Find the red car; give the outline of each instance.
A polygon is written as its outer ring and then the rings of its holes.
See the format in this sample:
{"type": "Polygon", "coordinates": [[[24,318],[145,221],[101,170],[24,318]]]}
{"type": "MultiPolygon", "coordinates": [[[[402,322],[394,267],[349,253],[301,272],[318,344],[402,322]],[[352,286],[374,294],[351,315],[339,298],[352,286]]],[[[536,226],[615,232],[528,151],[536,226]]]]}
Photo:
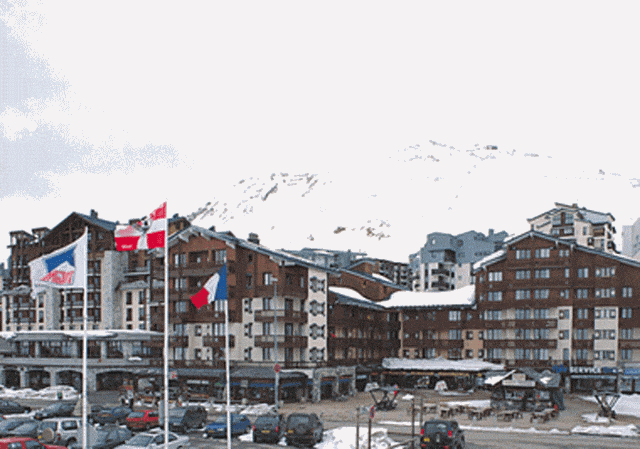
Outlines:
{"type": "Polygon", "coordinates": [[[10,437],[8,438],[0,438],[0,449],[67,449],[63,446],[53,445],[43,444],[36,440],[32,438],[24,437],[10,437]]]}
{"type": "Polygon", "coordinates": [[[126,426],[131,430],[147,430],[153,427],[159,426],[159,415],[158,411],[152,410],[142,410],[138,411],[135,411],[129,414],[126,419],[126,426]]]}

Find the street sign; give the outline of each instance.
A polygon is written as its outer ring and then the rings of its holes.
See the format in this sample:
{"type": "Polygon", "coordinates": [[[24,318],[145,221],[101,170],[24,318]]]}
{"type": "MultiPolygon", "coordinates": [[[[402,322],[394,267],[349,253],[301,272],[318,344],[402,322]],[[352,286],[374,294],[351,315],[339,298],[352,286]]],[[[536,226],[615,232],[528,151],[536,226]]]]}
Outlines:
{"type": "Polygon", "coordinates": [[[277,362],[274,367],[274,371],[277,373],[279,373],[281,369],[281,367],[277,362]]]}
{"type": "Polygon", "coordinates": [[[375,406],[371,406],[370,410],[369,411],[369,415],[370,419],[373,419],[375,415],[375,406]]]}

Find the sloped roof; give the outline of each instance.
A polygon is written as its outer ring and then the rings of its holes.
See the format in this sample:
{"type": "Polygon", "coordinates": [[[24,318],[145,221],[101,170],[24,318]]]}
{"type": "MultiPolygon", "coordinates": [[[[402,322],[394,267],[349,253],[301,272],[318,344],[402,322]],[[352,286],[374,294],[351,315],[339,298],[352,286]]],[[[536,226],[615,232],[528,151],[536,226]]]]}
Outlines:
{"type": "Polygon", "coordinates": [[[606,223],[615,219],[611,213],[591,210],[584,207],[579,207],[576,205],[569,205],[556,202],[555,207],[545,212],[539,214],[526,220],[530,222],[538,218],[548,214],[553,214],[568,210],[580,213],[585,221],[595,224],[606,223]]]}
{"type": "Polygon", "coordinates": [[[476,359],[469,359],[456,361],[442,358],[426,359],[411,359],[389,358],[384,358],[382,364],[382,368],[393,370],[419,370],[432,371],[436,370],[443,371],[452,371],[475,372],[495,370],[503,370],[504,366],[476,359]]]}
{"type": "Polygon", "coordinates": [[[245,248],[270,257],[270,258],[292,264],[306,267],[336,274],[339,273],[334,269],[328,268],[301,257],[296,256],[283,250],[273,250],[261,245],[238,238],[227,232],[218,232],[192,225],[191,226],[175,233],[169,237],[169,247],[176,245],[180,240],[187,241],[191,236],[198,235],[207,238],[213,238],[224,241],[233,247],[238,246],[245,248]]]}
{"type": "Polygon", "coordinates": [[[347,287],[329,286],[329,292],[335,294],[337,298],[337,303],[339,304],[355,306],[377,310],[387,310],[384,306],[377,302],[367,299],[355,290],[347,287]]]}
{"type": "MultiPolygon", "coordinates": [[[[590,254],[597,255],[624,263],[636,267],[640,267],[640,261],[634,259],[630,257],[619,254],[611,253],[599,250],[583,245],[578,244],[575,241],[557,238],[550,235],[533,230],[530,230],[504,242],[507,247],[528,238],[540,238],[552,242],[558,246],[562,245],[568,248],[576,249],[590,254]]],[[[473,273],[479,270],[506,258],[506,249],[501,249],[475,263],[472,268],[473,273]]]]}

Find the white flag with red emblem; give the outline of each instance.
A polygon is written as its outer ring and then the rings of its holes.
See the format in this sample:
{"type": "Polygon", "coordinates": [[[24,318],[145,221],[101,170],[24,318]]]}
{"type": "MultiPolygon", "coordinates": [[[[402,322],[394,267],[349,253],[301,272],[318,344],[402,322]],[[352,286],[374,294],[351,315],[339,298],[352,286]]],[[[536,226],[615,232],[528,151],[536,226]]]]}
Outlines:
{"type": "Polygon", "coordinates": [[[116,250],[120,251],[131,251],[144,249],[163,248],[165,244],[165,237],[167,230],[167,204],[165,202],[148,216],[132,224],[126,225],[117,225],[115,235],[116,250]]]}

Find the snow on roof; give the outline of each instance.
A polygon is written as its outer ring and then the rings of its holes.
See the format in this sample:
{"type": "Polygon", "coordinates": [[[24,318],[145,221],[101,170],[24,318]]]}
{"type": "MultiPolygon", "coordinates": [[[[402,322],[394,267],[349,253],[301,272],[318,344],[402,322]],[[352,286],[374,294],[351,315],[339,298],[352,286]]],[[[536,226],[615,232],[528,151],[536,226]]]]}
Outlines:
{"type": "Polygon", "coordinates": [[[511,375],[517,371],[513,370],[503,375],[494,376],[486,378],[484,382],[484,384],[493,386],[497,384],[511,375]]]}
{"type": "Polygon", "coordinates": [[[369,302],[374,302],[364,297],[360,293],[353,289],[345,287],[330,286],[328,291],[338,294],[357,300],[369,302]]]}
{"type": "Polygon", "coordinates": [[[474,272],[476,270],[489,263],[502,257],[506,254],[506,250],[505,249],[501,249],[485,257],[474,263],[472,268],[474,272]]]}
{"type": "Polygon", "coordinates": [[[427,292],[399,291],[391,294],[390,299],[377,303],[387,308],[410,307],[426,307],[449,306],[469,306],[475,303],[475,285],[468,286],[453,290],[438,292],[427,292]]]}
{"type": "Polygon", "coordinates": [[[427,359],[412,359],[384,358],[382,364],[383,368],[401,370],[429,370],[452,371],[476,371],[503,370],[504,366],[487,362],[477,359],[459,360],[461,361],[449,360],[443,358],[427,359]]]}
{"type": "Polygon", "coordinates": [[[372,273],[372,277],[389,282],[391,280],[385,276],[382,275],[378,273],[372,273]]]}

